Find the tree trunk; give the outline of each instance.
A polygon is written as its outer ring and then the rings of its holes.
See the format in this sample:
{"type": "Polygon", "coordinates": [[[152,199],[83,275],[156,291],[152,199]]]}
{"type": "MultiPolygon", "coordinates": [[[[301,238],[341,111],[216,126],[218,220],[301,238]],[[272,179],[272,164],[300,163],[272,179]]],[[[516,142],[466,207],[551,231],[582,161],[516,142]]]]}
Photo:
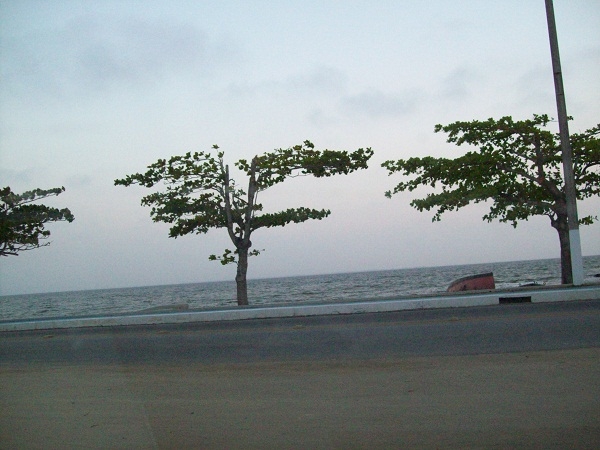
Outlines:
{"type": "MultiPolygon", "coordinates": [[[[258,185],[256,181],[257,157],[254,157],[251,163],[251,168],[249,180],[248,194],[248,200],[245,207],[244,224],[240,235],[236,238],[232,238],[236,246],[238,257],[236,281],[237,289],[237,298],[238,306],[248,305],[247,285],[247,281],[246,277],[247,273],[249,248],[253,245],[250,240],[251,230],[251,224],[253,216],[255,197],[258,190],[258,185]]],[[[229,234],[233,237],[233,231],[229,234]]]]}
{"type": "Polygon", "coordinates": [[[560,215],[556,219],[552,221],[552,225],[558,232],[560,244],[561,266],[561,280],[562,284],[573,284],[572,271],[571,256],[569,232],[568,223],[568,219],[566,215],[564,216],[560,215]]]}
{"type": "Polygon", "coordinates": [[[237,292],[237,302],[239,306],[248,305],[247,284],[247,279],[246,279],[248,263],[248,249],[242,249],[238,248],[238,256],[236,280],[237,292]]]}

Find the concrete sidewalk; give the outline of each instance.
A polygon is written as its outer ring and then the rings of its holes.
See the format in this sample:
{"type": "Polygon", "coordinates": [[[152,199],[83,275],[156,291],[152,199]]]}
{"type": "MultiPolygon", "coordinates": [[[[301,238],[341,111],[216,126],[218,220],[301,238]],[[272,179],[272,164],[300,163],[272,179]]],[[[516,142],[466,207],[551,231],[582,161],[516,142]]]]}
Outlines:
{"type": "Polygon", "coordinates": [[[28,368],[0,368],[0,449],[286,449],[495,448],[600,449],[600,348],[492,355],[449,357],[414,357],[379,360],[206,365],[90,365],[60,366],[33,365],[28,368]]]}

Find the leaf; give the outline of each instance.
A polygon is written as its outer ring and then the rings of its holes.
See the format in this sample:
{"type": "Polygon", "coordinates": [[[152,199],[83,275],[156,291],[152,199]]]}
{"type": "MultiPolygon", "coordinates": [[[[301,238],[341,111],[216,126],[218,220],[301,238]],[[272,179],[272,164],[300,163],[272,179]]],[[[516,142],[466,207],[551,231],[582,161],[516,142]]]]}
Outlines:
{"type": "MultiPolygon", "coordinates": [[[[460,121],[447,125],[436,125],[433,131],[447,133],[447,142],[458,146],[467,145],[477,148],[453,159],[428,157],[385,161],[382,165],[390,175],[398,173],[404,178],[393,189],[385,192],[386,197],[390,198],[397,193],[426,187],[433,188],[434,192],[413,200],[410,204],[419,211],[434,211],[433,221],[440,220],[443,213],[457,210],[473,203],[486,202],[490,204],[489,212],[482,217],[488,221],[496,219],[516,226],[518,222],[535,215],[545,215],[554,220],[563,213],[565,201],[560,150],[559,136],[545,129],[551,120],[548,115],[534,115],[532,120],[515,121],[508,115],[497,120],[491,119],[467,122],[460,121]]],[[[577,197],[581,199],[600,194],[600,143],[598,137],[600,130],[600,125],[571,136],[577,197]]],[[[587,217],[581,224],[592,223],[587,217]]]]}
{"type": "Polygon", "coordinates": [[[57,196],[66,191],[64,187],[45,190],[37,189],[19,194],[13,193],[9,186],[0,190],[0,256],[18,255],[19,252],[30,250],[49,245],[49,242],[43,243],[50,237],[50,231],[45,229],[46,223],[64,221],[73,222],[74,216],[68,208],[59,209],[41,204],[35,204],[36,201],[53,196],[57,196]]]}
{"type": "MultiPolygon", "coordinates": [[[[149,208],[152,221],[170,224],[169,236],[175,238],[189,234],[202,234],[217,228],[225,228],[237,251],[232,252],[228,250],[221,256],[210,255],[209,260],[218,260],[225,264],[236,262],[235,255],[239,249],[247,250],[251,245],[250,237],[253,230],[303,222],[312,219],[321,220],[330,214],[330,210],[318,210],[302,207],[289,209],[275,213],[260,214],[264,206],[258,202],[258,193],[290,177],[303,176],[327,177],[340,174],[348,174],[367,167],[367,163],[374,153],[370,148],[353,151],[315,150],[313,143],[307,140],[301,144],[285,149],[279,149],[255,157],[251,160],[241,159],[234,166],[248,176],[246,183],[247,190],[240,188],[230,175],[229,168],[224,161],[224,154],[221,150],[214,156],[206,152],[196,152],[159,160],[148,166],[146,172],[128,175],[124,178],[115,180],[115,185],[130,186],[136,184],[148,188],[163,187],[143,197],[140,204],[149,208]]],[[[254,250],[250,254],[256,256],[261,252],[254,250]]],[[[214,145],[212,150],[217,150],[218,146],[214,145]]]]}

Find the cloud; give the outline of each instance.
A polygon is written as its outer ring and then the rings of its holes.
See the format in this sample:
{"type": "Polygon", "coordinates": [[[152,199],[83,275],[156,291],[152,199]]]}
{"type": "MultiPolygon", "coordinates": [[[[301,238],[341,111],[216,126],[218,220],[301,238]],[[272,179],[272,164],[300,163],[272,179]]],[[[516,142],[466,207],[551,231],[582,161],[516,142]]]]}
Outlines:
{"type": "Polygon", "coordinates": [[[554,92],[553,80],[551,70],[547,65],[539,64],[532,67],[518,75],[513,82],[513,90],[515,98],[515,102],[518,107],[525,109],[529,109],[533,112],[538,113],[547,113],[547,105],[553,106],[554,99],[552,95],[554,92]],[[549,104],[548,100],[551,100],[549,104]]]}
{"type": "Polygon", "coordinates": [[[83,188],[90,187],[93,183],[92,179],[90,175],[84,174],[78,174],[74,175],[70,175],[66,177],[66,184],[71,187],[80,189],[83,188]]]}
{"type": "Polygon", "coordinates": [[[190,25],[145,22],[138,19],[129,19],[110,23],[85,20],[75,24],[65,34],[80,40],[73,54],[77,67],[85,78],[98,83],[110,82],[114,80],[140,81],[145,79],[160,78],[170,73],[188,69],[196,69],[205,58],[207,42],[206,36],[190,25]]]}
{"type": "Polygon", "coordinates": [[[313,91],[321,93],[338,94],[344,90],[348,80],[347,74],[333,67],[319,67],[307,74],[303,74],[290,78],[288,83],[292,87],[308,88],[313,91]]]}
{"type": "Polygon", "coordinates": [[[35,164],[23,170],[14,170],[0,169],[0,180],[2,180],[2,187],[9,186],[15,191],[18,192],[37,188],[46,189],[57,187],[64,186],[68,189],[73,188],[80,189],[90,187],[93,183],[91,176],[86,174],[72,174],[65,177],[53,174],[48,174],[48,169],[40,165],[35,164]]]}
{"type": "Polygon", "coordinates": [[[255,82],[235,83],[230,84],[228,88],[228,92],[232,97],[249,96],[274,95],[278,96],[288,94],[319,95],[340,95],[345,89],[347,82],[347,78],[346,74],[336,68],[324,66],[320,66],[306,72],[295,73],[280,79],[263,80],[255,82]]]}
{"type": "Polygon", "coordinates": [[[49,31],[35,31],[4,39],[1,45],[3,90],[19,90],[38,95],[62,96],[66,94],[78,94],[91,92],[102,93],[119,86],[129,89],[136,86],[144,88],[150,83],[161,81],[170,76],[197,76],[207,73],[218,62],[217,45],[212,45],[205,33],[190,24],[184,23],[151,21],[136,17],[117,18],[92,16],[83,16],[49,31]]]}
{"type": "Polygon", "coordinates": [[[353,115],[357,114],[374,118],[403,116],[415,111],[420,95],[417,91],[401,94],[385,93],[376,89],[372,89],[358,94],[346,96],[342,98],[339,104],[339,108],[343,113],[353,115]]]}
{"type": "Polygon", "coordinates": [[[355,116],[366,116],[374,118],[403,116],[412,112],[416,109],[421,96],[420,91],[407,92],[402,94],[390,93],[375,89],[371,89],[355,94],[349,94],[349,78],[346,73],[336,68],[327,66],[321,66],[306,72],[295,73],[279,79],[263,80],[255,82],[231,83],[227,89],[227,95],[237,101],[251,98],[255,101],[270,99],[287,102],[288,108],[298,104],[309,105],[304,113],[305,119],[310,123],[319,125],[336,123],[344,117],[355,116]]]}
{"type": "MultiPolygon", "coordinates": [[[[32,180],[36,179],[34,171],[30,169],[24,170],[14,170],[0,169],[0,180],[2,180],[0,187],[6,187],[6,185],[12,186],[13,190],[32,189],[31,182],[32,184],[32,180]]],[[[39,185],[34,187],[40,187],[39,185]]]]}
{"type": "Polygon", "coordinates": [[[471,86],[476,77],[474,72],[467,67],[458,67],[451,72],[444,78],[443,78],[439,95],[445,99],[463,101],[472,94],[471,86]]]}

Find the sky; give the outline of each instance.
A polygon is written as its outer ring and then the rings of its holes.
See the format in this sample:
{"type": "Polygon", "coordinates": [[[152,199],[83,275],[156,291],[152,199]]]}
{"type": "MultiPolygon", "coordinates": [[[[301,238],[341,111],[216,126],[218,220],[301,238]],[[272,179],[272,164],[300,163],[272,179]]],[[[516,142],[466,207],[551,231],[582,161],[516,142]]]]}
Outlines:
{"type": "MultiPolygon", "coordinates": [[[[332,210],[327,219],[254,232],[253,247],[266,250],[249,261],[249,279],[549,258],[559,258],[558,236],[546,217],[534,217],[514,228],[507,224],[482,221],[487,205],[474,205],[444,215],[441,222],[431,222],[433,212],[418,212],[409,206],[411,199],[427,194],[426,189],[385,198],[384,193],[400,181],[400,175],[388,176],[381,163],[387,160],[430,155],[456,158],[467,150],[445,142],[445,135],[433,131],[436,124],[510,115],[519,120],[545,113],[557,117],[544,0],[475,0],[335,1],[331,0],[241,1],[134,1],[0,0],[0,184],[16,191],[64,186],[66,192],[43,203],[73,211],[75,222],[49,224],[52,245],[0,260],[0,295],[231,280],[236,268],[207,260],[231,246],[224,228],[177,239],[168,238],[168,224],[154,224],[139,199],[151,191],[138,186],[114,186],[114,180],[143,170],[155,160],[192,151],[208,151],[217,143],[231,166],[237,160],[311,140],[318,149],[350,150],[371,147],[375,152],[367,170],[323,179],[293,178],[262,193],[259,200],[270,212],[299,206],[332,210]]],[[[573,117],[570,132],[582,131],[600,123],[600,2],[593,0],[554,0],[568,113],[573,117]]],[[[599,223],[581,228],[582,255],[600,255],[600,227],[599,223]]],[[[580,216],[599,213],[599,198],[578,203],[580,216]]]]}

